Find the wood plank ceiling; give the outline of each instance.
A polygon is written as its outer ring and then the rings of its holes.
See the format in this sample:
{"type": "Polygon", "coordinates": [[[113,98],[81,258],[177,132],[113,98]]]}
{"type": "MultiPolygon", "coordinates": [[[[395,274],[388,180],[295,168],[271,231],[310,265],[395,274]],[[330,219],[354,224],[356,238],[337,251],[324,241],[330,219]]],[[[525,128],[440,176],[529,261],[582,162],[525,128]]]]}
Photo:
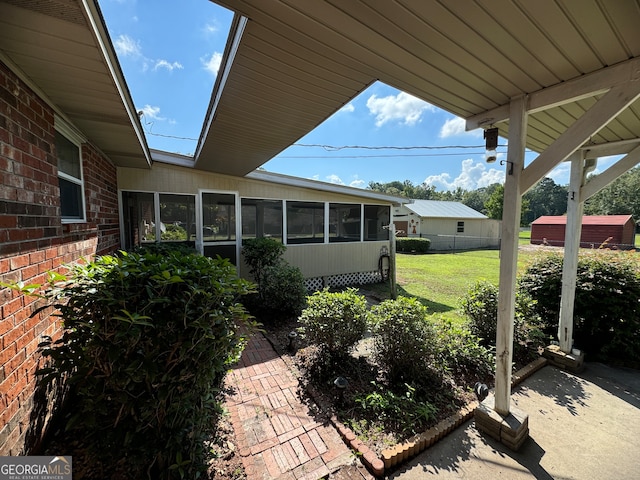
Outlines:
{"type": "MultiPolygon", "coordinates": [[[[542,91],[628,61],[635,76],[640,79],[640,32],[640,3],[635,0],[440,0],[300,1],[214,0],[248,19],[224,85],[210,111],[210,128],[204,130],[195,167],[242,176],[262,164],[317,126],[376,79],[409,93],[466,120],[507,104],[512,97],[542,91]]],[[[541,153],[603,96],[599,94],[530,114],[526,147],[541,153]]],[[[590,139],[597,144],[640,138],[640,101],[635,102],[590,139]]],[[[507,121],[497,124],[503,136],[508,135],[507,121]]]]}

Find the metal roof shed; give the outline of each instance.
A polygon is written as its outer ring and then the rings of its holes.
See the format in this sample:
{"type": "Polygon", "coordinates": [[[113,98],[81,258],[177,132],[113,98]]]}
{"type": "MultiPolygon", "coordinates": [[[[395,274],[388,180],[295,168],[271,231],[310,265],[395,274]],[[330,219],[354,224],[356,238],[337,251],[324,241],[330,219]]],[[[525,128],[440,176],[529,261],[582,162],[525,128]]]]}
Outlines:
{"type": "MultiPolygon", "coordinates": [[[[582,226],[580,238],[580,248],[598,248],[605,245],[610,248],[630,249],[635,248],[635,222],[631,215],[607,215],[603,216],[583,216],[582,221],[582,226]]],[[[531,231],[531,244],[547,244],[553,246],[564,246],[567,216],[542,216],[532,222],[531,231]]]]}

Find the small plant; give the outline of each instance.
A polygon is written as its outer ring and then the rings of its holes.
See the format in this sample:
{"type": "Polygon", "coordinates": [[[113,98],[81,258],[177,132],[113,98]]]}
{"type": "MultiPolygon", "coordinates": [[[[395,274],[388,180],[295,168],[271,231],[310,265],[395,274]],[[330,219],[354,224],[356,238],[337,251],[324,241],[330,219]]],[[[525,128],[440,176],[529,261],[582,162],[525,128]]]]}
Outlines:
{"type": "Polygon", "coordinates": [[[432,324],[426,320],[427,308],[414,298],[400,297],[396,300],[387,300],[371,308],[371,321],[374,333],[374,357],[385,370],[391,383],[401,384],[407,382],[421,382],[430,377],[430,370],[429,365],[433,358],[435,351],[435,331],[432,324]]]}
{"type": "Polygon", "coordinates": [[[363,337],[367,327],[367,309],[366,302],[363,296],[357,294],[357,290],[353,288],[340,292],[331,292],[327,289],[315,293],[307,298],[307,305],[299,318],[304,335],[309,341],[318,345],[323,352],[334,358],[338,358],[347,355],[356,343],[363,337]]]}
{"type": "Polygon", "coordinates": [[[373,382],[372,383],[374,390],[370,393],[358,396],[354,399],[358,409],[381,422],[394,424],[404,432],[410,431],[414,432],[419,430],[421,425],[425,425],[437,415],[437,408],[431,403],[427,401],[422,401],[417,398],[416,389],[408,384],[404,384],[404,393],[397,394],[373,382]]]}

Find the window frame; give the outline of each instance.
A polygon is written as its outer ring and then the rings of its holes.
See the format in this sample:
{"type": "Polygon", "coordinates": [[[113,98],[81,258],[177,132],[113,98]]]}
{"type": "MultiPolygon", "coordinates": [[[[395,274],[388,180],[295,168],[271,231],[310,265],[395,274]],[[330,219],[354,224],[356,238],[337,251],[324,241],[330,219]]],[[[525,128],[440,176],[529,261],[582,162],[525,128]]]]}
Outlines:
{"type": "Polygon", "coordinates": [[[261,232],[256,218],[256,223],[255,227],[256,229],[255,236],[245,236],[244,227],[245,216],[242,212],[244,201],[280,203],[280,237],[268,236],[266,238],[272,238],[277,240],[284,244],[285,244],[286,229],[286,202],[284,199],[280,199],[257,197],[245,197],[240,197],[240,206],[241,228],[240,237],[242,241],[251,238],[261,238],[265,237],[264,228],[264,217],[262,224],[262,230],[261,232]]]}
{"type": "MultiPolygon", "coordinates": [[[[62,224],[86,223],[87,219],[86,206],[85,187],[83,159],[82,145],[87,141],[75,131],[67,122],[56,116],[54,119],[54,126],[55,132],[64,138],[78,149],[79,178],[61,171],[58,165],[59,159],[54,135],[54,148],[56,152],[56,162],[57,178],[74,184],[80,186],[80,203],[78,206],[80,213],[79,217],[71,216],[64,216],[62,212],[62,196],[60,192],[60,215],[62,224]]],[[[60,191],[60,187],[58,182],[59,190],[60,191]]]]}
{"type": "Polygon", "coordinates": [[[463,221],[457,221],[457,226],[456,233],[464,233],[465,227],[465,222],[463,221]]]}

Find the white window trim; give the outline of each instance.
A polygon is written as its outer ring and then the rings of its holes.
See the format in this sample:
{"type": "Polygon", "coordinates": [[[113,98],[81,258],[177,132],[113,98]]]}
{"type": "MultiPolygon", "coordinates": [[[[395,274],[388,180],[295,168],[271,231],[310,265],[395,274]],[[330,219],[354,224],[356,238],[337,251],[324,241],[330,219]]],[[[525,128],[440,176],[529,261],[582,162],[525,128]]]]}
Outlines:
{"type": "MultiPolygon", "coordinates": [[[[81,194],[81,208],[82,218],[66,218],[61,216],[61,224],[73,224],[86,223],[87,219],[86,208],[85,187],[83,165],[82,145],[87,140],[79,134],[74,128],[63,119],[56,115],[54,118],[54,126],[55,130],[78,148],[79,158],[79,163],[80,179],[57,170],[57,176],[65,180],[80,186],[81,194]]],[[[57,162],[57,154],[56,159],[57,162]]]]}

